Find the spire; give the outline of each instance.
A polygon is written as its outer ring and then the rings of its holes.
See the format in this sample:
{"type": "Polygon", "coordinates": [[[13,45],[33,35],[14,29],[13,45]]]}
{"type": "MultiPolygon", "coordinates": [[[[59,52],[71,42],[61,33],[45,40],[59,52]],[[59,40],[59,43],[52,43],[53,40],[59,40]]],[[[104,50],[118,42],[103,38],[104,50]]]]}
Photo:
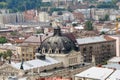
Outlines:
{"type": "Polygon", "coordinates": [[[54,32],[53,36],[57,36],[55,35],[60,36],[61,36],[61,30],[59,26],[58,26],[54,28],[54,32]]]}
{"type": "Polygon", "coordinates": [[[24,70],[22,69],[24,69],[23,66],[24,61],[23,58],[21,64],[20,69],[24,70]]]}

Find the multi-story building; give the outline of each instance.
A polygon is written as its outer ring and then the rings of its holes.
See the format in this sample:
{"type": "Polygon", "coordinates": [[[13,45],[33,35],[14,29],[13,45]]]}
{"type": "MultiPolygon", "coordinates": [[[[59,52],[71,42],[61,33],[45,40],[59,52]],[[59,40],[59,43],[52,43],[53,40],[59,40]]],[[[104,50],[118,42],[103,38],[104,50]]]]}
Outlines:
{"type": "Polygon", "coordinates": [[[24,22],[24,18],[22,13],[7,13],[3,14],[0,14],[0,23],[3,24],[14,23],[18,23],[16,22],[20,23],[18,22],[24,22]]]}
{"type": "Polygon", "coordinates": [[[35,59],[35,54],[36,46],[35,45],[31,45],[27,44],[23,43],[25,44],[22,44],[17,47],[17,51],[16,51],[21,62],[22,58],[25,62],[26,61],[30,60],[35,59]]]}
{"type": "MultiPolygon", "coordinates": [[[[77,44],[70,38],[62,34],[61,31],[60,27],[56,27],[55,26],[53,35],[43,40],[37,51],[36,56],[36,58],[32,60],[29,59],[29,61],[24,61],[28,59],[28,55],[31,58],[35,58],[32,55],[33,52],[34,54],[34,50],[30,45],[29,47],[23,46],[18,48],[19,52],[20,55],[21,53],[22,62],[17,63],[11,62],[11,65],[10,63],[2,66],[0,69],[0,73],[4,73],[2,74],[0,74],[0,77],[3,76],[7,77],[13,75],[18,76],[35,77],[35,76],[42,77],[53,77],[58,76],[67,77],[71,77],[72,79],[73,75],[74,75],[94,65],[89,63],[84,63],[83,60],[81,53],[77,44]],[[9,71],[6,70],[11,70],[9,71]],[[11,71],[12,71],[13,72],[9,72],[11,71]]],[[[32,79],[33,80],[36,78],[32,79]]]]}
{"type": "Polygon", "coordinates": [[[83,38],[76,39],[80,48],[81,53],[84,59],[84,62],[92,62],[93,59],[95,63],[98,64],[102,62],[104,62],[114,56],[116,56],[116,43],[115,45],[116,41],[116,40],[107,36],[101,36],[97,37],[93,37],[83,38]]]}
{"type": "Polygon", "coordinates": [[[49,22],[50,18],[49,19],[49,14],[46,12],[40,12],[39,15],[39,20],[37,21],[42,22],[49,22]]]}

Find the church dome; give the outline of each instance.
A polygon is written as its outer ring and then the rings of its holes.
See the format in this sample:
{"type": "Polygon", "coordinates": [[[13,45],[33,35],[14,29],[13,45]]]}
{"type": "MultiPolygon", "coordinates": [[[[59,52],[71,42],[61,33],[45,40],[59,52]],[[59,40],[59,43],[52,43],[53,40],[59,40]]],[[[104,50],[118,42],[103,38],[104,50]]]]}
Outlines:
{"type": "Polygon", "coordinates": [[[42,53],[54,53],[52,54],[57,53],[61,54],[59,53],[63,54],[66,54],[73,50],[77,51],[78,49],[78,48],[74,43],[72,40],[67,37],[62,35],[61,32],[60,26],[59,28],[58,26],[54,28],[54,32],[53,36],[49,37],[43,41],[41,45],[40,44],[39,52],[42,53]]]}

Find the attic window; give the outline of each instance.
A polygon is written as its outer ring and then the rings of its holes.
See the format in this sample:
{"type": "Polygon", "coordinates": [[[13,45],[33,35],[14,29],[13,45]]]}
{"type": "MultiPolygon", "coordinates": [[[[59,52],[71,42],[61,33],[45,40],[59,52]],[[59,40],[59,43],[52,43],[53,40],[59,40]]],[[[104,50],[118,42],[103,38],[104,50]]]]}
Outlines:
{"type": "Polygon", "coordinates": [[[42,53],[45,53],[45,48],[43,48],[42,51],[42,53]]]}
{"type": "Polygon", "coordinates": [[[57,48],[56,47],[55,53],[59,53],[59,49],[57,48]]]}
{"type": "Polygon", "coordinates": [[[50,47],[49,52],[50,53],[52,53],[52,49],[50,47]]]}

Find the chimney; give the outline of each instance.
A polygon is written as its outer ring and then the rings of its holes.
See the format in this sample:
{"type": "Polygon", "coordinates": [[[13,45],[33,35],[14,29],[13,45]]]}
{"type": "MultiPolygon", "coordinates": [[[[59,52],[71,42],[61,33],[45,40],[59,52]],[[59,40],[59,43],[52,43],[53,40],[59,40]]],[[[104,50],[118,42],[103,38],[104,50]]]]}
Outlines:
{"type": "Polygon", "coordinates": [[[9,59],[9,64],[11,64],[11,59],[9,59]]]}
{"type": "Polygon", "coordinates": [[[39,59],[44,60],[46,59],[46,56],[42,54],[39,56],[39,59]]]}
{"type": "Polygon", "coordinates": [[[44,54],[36,53],[36,58],[41,60],[45,60],[46,58],[46,56],[44,54]]]}

